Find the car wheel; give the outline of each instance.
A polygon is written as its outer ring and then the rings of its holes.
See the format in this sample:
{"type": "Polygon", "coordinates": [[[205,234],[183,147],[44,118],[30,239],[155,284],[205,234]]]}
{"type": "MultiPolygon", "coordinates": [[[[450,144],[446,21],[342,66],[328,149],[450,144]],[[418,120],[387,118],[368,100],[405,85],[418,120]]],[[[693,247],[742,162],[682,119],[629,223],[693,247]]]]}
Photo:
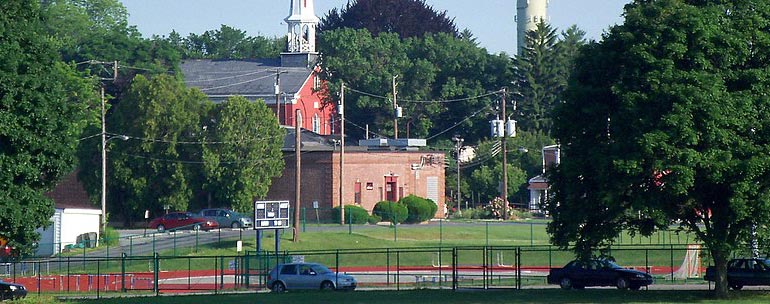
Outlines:
{"type": "Polygon", "coordinates": [[[231,224],[231,228],[235,229],[240,228],[241,228],[241,226],[239,222],[234,222],[231,224]]]}
{"type": "Polygon", "coordinates": [[[743,287],[743,285],[738,284],[734,284],[730,286],[733,290],[741,290],[743,287]]]}
{"type": "Polygon", "coordinates": [[[569,278],[567,277],[565,277],[561,279],[559,284],[562,289],[567,290],[571,289],[573,286],[572,280],[569,278]]]}
{"type": "Polygon", "coordinates": [[[165,230],[165,226],[163,225],[158,225],[157,228],[158,232],[164,232],[165,230]]]}
{"type": "Polygon", "coordinates": [[[628,279],[623,277],[619,277],[616,282],[616,287],[619,289],[624,290],[629,288],[630,284],[629,280],[628,279]]]}
{"type": "Polygon", "coordinates": [[[335,289],[333,283],[330,281],[325,281],[321,283],[320,289],[323,290],[333,290],[335,289]]]}
{"type": "Polygon", "coordinates": [[[278,281],[280,282],[275,282],[272,286],[272,288],[271,288],[273,292],[282,292],[286,291],[286,287],[285,286],[282,282],[278,281]]]}
{"type": "Polygon", "coordinates": [[[200,224],[194,224],[193,226],[193,230],[195,231],[199,231],[201,228],[200,224]]]}

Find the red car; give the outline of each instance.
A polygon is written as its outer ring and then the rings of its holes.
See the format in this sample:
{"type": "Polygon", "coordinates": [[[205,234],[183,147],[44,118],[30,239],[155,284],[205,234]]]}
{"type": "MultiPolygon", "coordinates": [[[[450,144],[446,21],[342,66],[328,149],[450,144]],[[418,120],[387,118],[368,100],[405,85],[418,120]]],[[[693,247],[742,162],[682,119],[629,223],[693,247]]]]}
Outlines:
{"type": "Polygon", "coordinates": [[[163,232],[168,229],[172,230],[177,229],[184,229],[189,228],[195,230],[202,230],[206,231],[220,227],[217,222],[213,220],[208,220],[188,212],[173,212],[154,219],[149,224],[149,228],[156,229],[160,232],[163,232]]]}

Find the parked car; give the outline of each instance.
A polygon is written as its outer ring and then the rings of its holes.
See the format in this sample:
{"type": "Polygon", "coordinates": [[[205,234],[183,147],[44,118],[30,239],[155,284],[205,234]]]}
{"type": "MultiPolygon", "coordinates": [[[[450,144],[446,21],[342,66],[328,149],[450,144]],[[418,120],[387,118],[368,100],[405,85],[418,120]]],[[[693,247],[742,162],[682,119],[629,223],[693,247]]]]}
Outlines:
{"type": "Polygon", "coordinates": [[[204,209],[199,212],[200,216],[210,220],[215,220],[220,227],[243,228],[248,228],[253,226],[253,222],[251,218],[245,215],[236,212],[232,210],[220,208],[216,208],[212,209],[204,209]]]}
{"type": "Polygon", "coordinates": [[[562,268],[552,268],[549,272],[547,279],[548,284],[558,284],[563,289],[582,289],[589,286],[615,286],[619,289],[626,289],[639,290],[642,286],[646,286],[653,283],[653,279],[650,274],[643,272],[618,266],[614,261],[607,259],[591,259],[586,261],[580,260],[572,261],[562,268]]]}
{"type": "Polygon", "coordinates": [[[7,300],[11,300],[20,299],[26,297],[27,293],[27,290],[24,285],[7,282],[0,280],[0,301],[7,300]]]}
{"type": "MultiPolygon", "coordinates": [[[[727,280],[730,287],[735,290],[739,290],[746,286],[770,285],[770,260],[758,258],[739,258],[728,261],[727,268],[727,280]]],[[[710,281],[716,281],[716,270],[715,266],[708,266],[703,280],[710,281]]]]}
{"type": "Polygon", "coordinates": [[[152,220],[148,226],[149,228],[156,229],[160,232],[172,229],[182,229],[186,228],[195,230],[199,230],[201,229],[205,231],[218,228],[219,226],[216,221],[203,218],[196,215],[190,212],[172,212],[152,220]]]}
{"type": "Polygon", "coordinates": [[[287,290],[304,289],[337,290],[337,289],[354,290],[357,285],[357,281],[353,276],[332,271],[325,266],[317,263],[289,263],[279,265],[270,271],[267,280],[267,286],[275,292],[282,292],[287,290]]]}

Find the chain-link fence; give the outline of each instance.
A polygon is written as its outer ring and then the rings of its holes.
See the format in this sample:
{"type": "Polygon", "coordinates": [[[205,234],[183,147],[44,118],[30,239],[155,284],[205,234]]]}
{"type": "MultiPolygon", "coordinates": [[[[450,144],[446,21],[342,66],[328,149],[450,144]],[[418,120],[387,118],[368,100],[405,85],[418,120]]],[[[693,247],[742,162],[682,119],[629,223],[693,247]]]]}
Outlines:
{"type": "MultiPolygon", "coordinates": [[[[94,295],[98,297],[127,293],[136,294],[161,294],[195,292],[216,294],[221,292],[266,290],[267,274],[276,265],[292,261],[321,263],[334,270],[352,275],[357,279],[359,288],[372,289],[415,289],[424,288],[457,289],[531,288],[545,286],[549,270],[554,267],[562,267],[574,258],[574,253],[550,246],[465,246],[457,247],[383,248],[269,252],[246,251],[240,255],[200,256],[162,256],[158,254],[130,256],[125,252],[116,257],[98,257],[74,256],[43,260],[7,263],[0,266],[0,279],[24,284],[32,293],[62,295],[94,295]]],[[[704,248],[696,245],[670,245],[627,245],[615,246],[596,253],[612,257],[622,266],[652,274],[656,284],[705,284],[702,276],[709,262],[704,248]]]]}

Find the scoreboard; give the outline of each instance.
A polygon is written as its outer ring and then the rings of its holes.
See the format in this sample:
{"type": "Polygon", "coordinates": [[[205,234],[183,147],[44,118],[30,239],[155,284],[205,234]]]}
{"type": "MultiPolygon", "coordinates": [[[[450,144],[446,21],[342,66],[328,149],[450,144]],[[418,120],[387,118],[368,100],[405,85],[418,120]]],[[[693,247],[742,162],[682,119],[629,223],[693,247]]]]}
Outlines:
{"type": "Polygon", "coordinates": [[[290,206],[289,201],[255,201],[254,206],[254,229],[273,229],[290,228],[290,206]]]}

